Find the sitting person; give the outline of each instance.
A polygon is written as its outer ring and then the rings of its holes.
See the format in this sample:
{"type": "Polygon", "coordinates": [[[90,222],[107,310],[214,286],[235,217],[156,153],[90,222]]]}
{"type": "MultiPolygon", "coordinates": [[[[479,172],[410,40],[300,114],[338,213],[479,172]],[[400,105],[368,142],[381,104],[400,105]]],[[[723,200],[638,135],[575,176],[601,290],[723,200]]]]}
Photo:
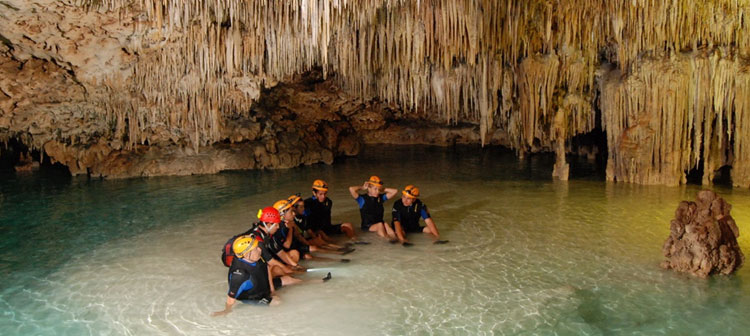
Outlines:
{"type": "Polygon", "coordinates": [[[263,251],[260,241],[254,234],[238,237],[233,244],[233,251],[236,255],[229,269],[228,277],[229,289],[224,310],[212,313],[212,316],[224,315],[230,312],[236,300],[245,300],[261,304],[271,304],[275,296],[275,291],[283,286],[298,283],[302,281],[288,276],[283,276],[279,278],[272,278],[266,260],[262,257],[263,251]]]}
{"type": "Polygon", "coordinates": [[[358,203],[361,216],[361,229],[366,232],[375,232],[382,237],[389,237],[395,240],[395,234],[390,226],[383,219],[384,210],[383,203],[397,194],[397,190],[392,188],[386,188],[381,191],[383,184],[382,180],[377,176],[372,176],[361,186],[353,186],[349,187],[350,194],[358,203]],[[362,190],[366,190],[366,194],[358,194],[362,190]]]}
{"type": "Polygon", "coordinates": [[[448,242],[446,241],[441,241],[438,230],[430,215],[426,205],[419,200],[420,193],[418,188],[412,185],[408,185],[402,192],[402,198],[393,203],[392,214],[392,222],[394,229],[399,241],[406,246],[411,245],[406,238],[406,233],[422,232],[433,236],[433,242],[438,244],[448,242]],[[426,226],[419,226],[420,217],[424,220],[426,226]]]}
{"type": "Polygon", "coordinates": [[[306,210],[307,223],[325,242],[332,243],[332,239],[330,239],[329,235],[336,235],[345,234],[350,240],[355,241],[357,240],[356,234],[351,223],[332,224],[331,213],[333,201],[327,197],[328,190],[328,186],[325,181],[318,179],[313,182],[312,189],[312,196],[304,201],[304,206],[306,210]]]}
{"type": "Polygon", "coordinates": [[[278,210],[271,206],[263,209],[258,213],[259,222],[255,224],[253,229],[250,232],[260,239],[263,242],[264,250],[269,252],[270,257],[264,260],[271,266],[270,270],[274,276],[288,275],[294,273],[296,269],[300,268],[298,264],[284,250],[283,246],[284,240],[274,237],[281,223],[281,219],[278,210]]]}

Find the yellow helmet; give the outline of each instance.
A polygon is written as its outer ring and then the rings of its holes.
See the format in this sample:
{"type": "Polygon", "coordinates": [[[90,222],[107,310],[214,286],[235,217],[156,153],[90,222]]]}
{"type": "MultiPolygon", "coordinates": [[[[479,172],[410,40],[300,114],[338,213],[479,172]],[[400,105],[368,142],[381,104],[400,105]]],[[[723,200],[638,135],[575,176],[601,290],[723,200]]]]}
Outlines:
{"type": "Polygon", "coordinates": [[[299,201],[301,200],[301,197],[297,195],[292,195],[286,199],[275,202],[273,206],[275,208],[279,211],[280,214],[283,214],[293,206],[299,201]]]}
{"type": "Polygon", "coordinates": [[[239,237],[234,241],[232,249],[235,254],[240,257],[256,248],[258,245],[258,241],[252,234],[247,236],[243,236],[239,237]]]}
{"type": "Polygon", "coordinates": [[[312,189],[320,191],[327,191],[328,189],[327,183],[323,180],[318,179],[313,182],[312,189]]]}
{"type": "Polygon", "coordinates": [[[402,190],[402,194],[410,198],[418,198],[420,194],[419,189],[416,187],[412,185],[407,185],[403,191],[402,190]]]}
{"type": "Polygon", "coordinates": [[[373,176],[375,175],[371,176],[367,182],[370,184],[380,187],[383,186],[383,183],[381,179],[377,176],[373,176]]]}

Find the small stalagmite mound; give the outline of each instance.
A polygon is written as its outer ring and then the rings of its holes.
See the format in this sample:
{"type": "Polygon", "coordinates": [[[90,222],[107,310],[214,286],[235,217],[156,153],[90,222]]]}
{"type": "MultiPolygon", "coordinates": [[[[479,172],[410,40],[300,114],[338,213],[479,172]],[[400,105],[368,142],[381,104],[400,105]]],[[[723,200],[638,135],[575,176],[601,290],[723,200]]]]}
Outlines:
{"type": "Polygon", "coordinates": [[[737,241],[739,234],[739,229],[730,214],[731,205],[712,191],[705,190],[698,193],[696,202],[681,201],[675,213],[675,217],[671,222],[670,235],[665,242],[662,250],[666,260],[661,263],[662,268],[688,273],[704,278],[712,274],[730,274],[741,267],[744,257],[737,241]]]}

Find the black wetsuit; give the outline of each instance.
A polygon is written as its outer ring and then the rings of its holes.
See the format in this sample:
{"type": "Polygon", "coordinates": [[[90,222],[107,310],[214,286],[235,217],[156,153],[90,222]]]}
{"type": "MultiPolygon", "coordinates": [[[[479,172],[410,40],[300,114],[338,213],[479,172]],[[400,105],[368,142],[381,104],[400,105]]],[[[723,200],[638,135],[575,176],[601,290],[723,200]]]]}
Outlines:
{"type": "MultiPolygon", "coordinates": [[[[252,263],[240,258],[234,258],[229,270],[228,277],[229,288],[228,292],[228,296],[239,300],[246,300],[257,301],[261,303],[267,303],[271,301],[271,292],[268,280],[268,270],[267,265],[262,259],[252,263]]],[[[277,289],[281,287],[281,280],[277,278],[273,280],[274,285],[277,289]]]]}
{"type": "Polygon", "coordinates": [[[418,199],[414,200],[411,206],[406,207],[401,199],[400,199],[393,203],[392,216],[392,223],[395,221],[399,221],[404,231],[408,233],[411,232],[423,232],[424,227],[419,225],[420,218],[425,219],[431,218],[426,206],[418,199]]]}
{"type": "MultiPolygon", "coordinates": [[[[293,237],[291,248],[288,250],[295,250],[299,251],[301,258],[305,255],[310,253],[310,249],[309,245],[305,244],[297,239],[293,237]]],[[[307,224],[304,216],[300,217],[296,216],[294,220],[296,225],[302,236],[307,239],[306,234],[306,228],[307,224]]],[[[290,234],[294,234],[293,232],[290,234]]]]}
{"type": "Polygon", "coordinates": [[[308,225],[315,231],[321,230],[329,235],[342,233],[341,225],[332,225],[331,212],[333,203],[330,198],[326,198],[325,201],[321,202],[314,196],[304,200],[305,210],[309,224],[308,225]]]}
{"type": "Polygon", "coordinates": [[[374,197],[365,194],[359,196],[356,200],[359,206],[362,221],[361,228],[364,231],[369,231],[371,225],[384,222],[383,216],[384,212],[383,204],[388,199],[385,193],[374,197]]]}
{"type": "Polygon", "coordinates": [[[257,226],[253,228],[252,233],[263,242],[259,245],[262,249],[262,253],[261,258],[267,262],[271,260],[277,253],[283,249],[281,245],[277,244],[276,240],[271,237],[257,226]]]}

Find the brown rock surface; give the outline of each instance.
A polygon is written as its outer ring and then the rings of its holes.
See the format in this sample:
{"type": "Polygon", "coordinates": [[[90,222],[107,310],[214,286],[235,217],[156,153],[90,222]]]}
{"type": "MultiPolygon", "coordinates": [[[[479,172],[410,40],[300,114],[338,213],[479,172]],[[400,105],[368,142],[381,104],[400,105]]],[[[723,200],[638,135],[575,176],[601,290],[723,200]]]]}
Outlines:
{"type": "Polygon", "coordinates": [[[663,245],[662,252],[667,259],[660,264],[664,268],[687,273],[704,278],[712,274],[731,274],[742,266],[744,256],[737,242],[739,234],[739,229],[730,214],[731,206],[715,193],[705,190],[698,193],[696,202],[682,201],[679,205],[670,226],[670,235],[663,245]]]}
{"type": "MultiPolygon", "coordinates": [[[[704,166],[703,184],[709,184],[721,166],[731,166],[732,181],[736,186],[750,187],[750,84],[750,20],[741,20],[750,10],[749,3],[732,0],[703,1],[699,6],[687,1],[542,1],[538,0],[352,1],[316,0],[304,1],[0,0],[0,144],[13,139],[33,149],[53,148],[47,155],[70,166],[74,174],[96,170],[110,154],[132,151],[127,157],[137,157],[141,146],[155,147],[155,152],[188,153],[172,149],[189,147],[196,153],[215,153],[209,149],[221,144],[249,144],[257,167],[284,167],[295,162],[307,162],[297,150],[303,148],[328,163],[334,155],[353,155],[362,143],[435,144],[471,143],[507,145],[518,152],[555,151],[558,158],[553,175],[565,180],[570,170],[565,158],[573,138],[599,127],[607,133],[608,180],[652,184],[684,184],[686,171],[704,166]],[[294,84],[298,76],[318,68],[326,82],[286,95],[291,98],[264,109],[263,94],[281,83],[294,84]],[[282,131],[287,140],[274,139],[282,131]]],[[[162,166],[147,172],[170,173],[162,166]]]]}

